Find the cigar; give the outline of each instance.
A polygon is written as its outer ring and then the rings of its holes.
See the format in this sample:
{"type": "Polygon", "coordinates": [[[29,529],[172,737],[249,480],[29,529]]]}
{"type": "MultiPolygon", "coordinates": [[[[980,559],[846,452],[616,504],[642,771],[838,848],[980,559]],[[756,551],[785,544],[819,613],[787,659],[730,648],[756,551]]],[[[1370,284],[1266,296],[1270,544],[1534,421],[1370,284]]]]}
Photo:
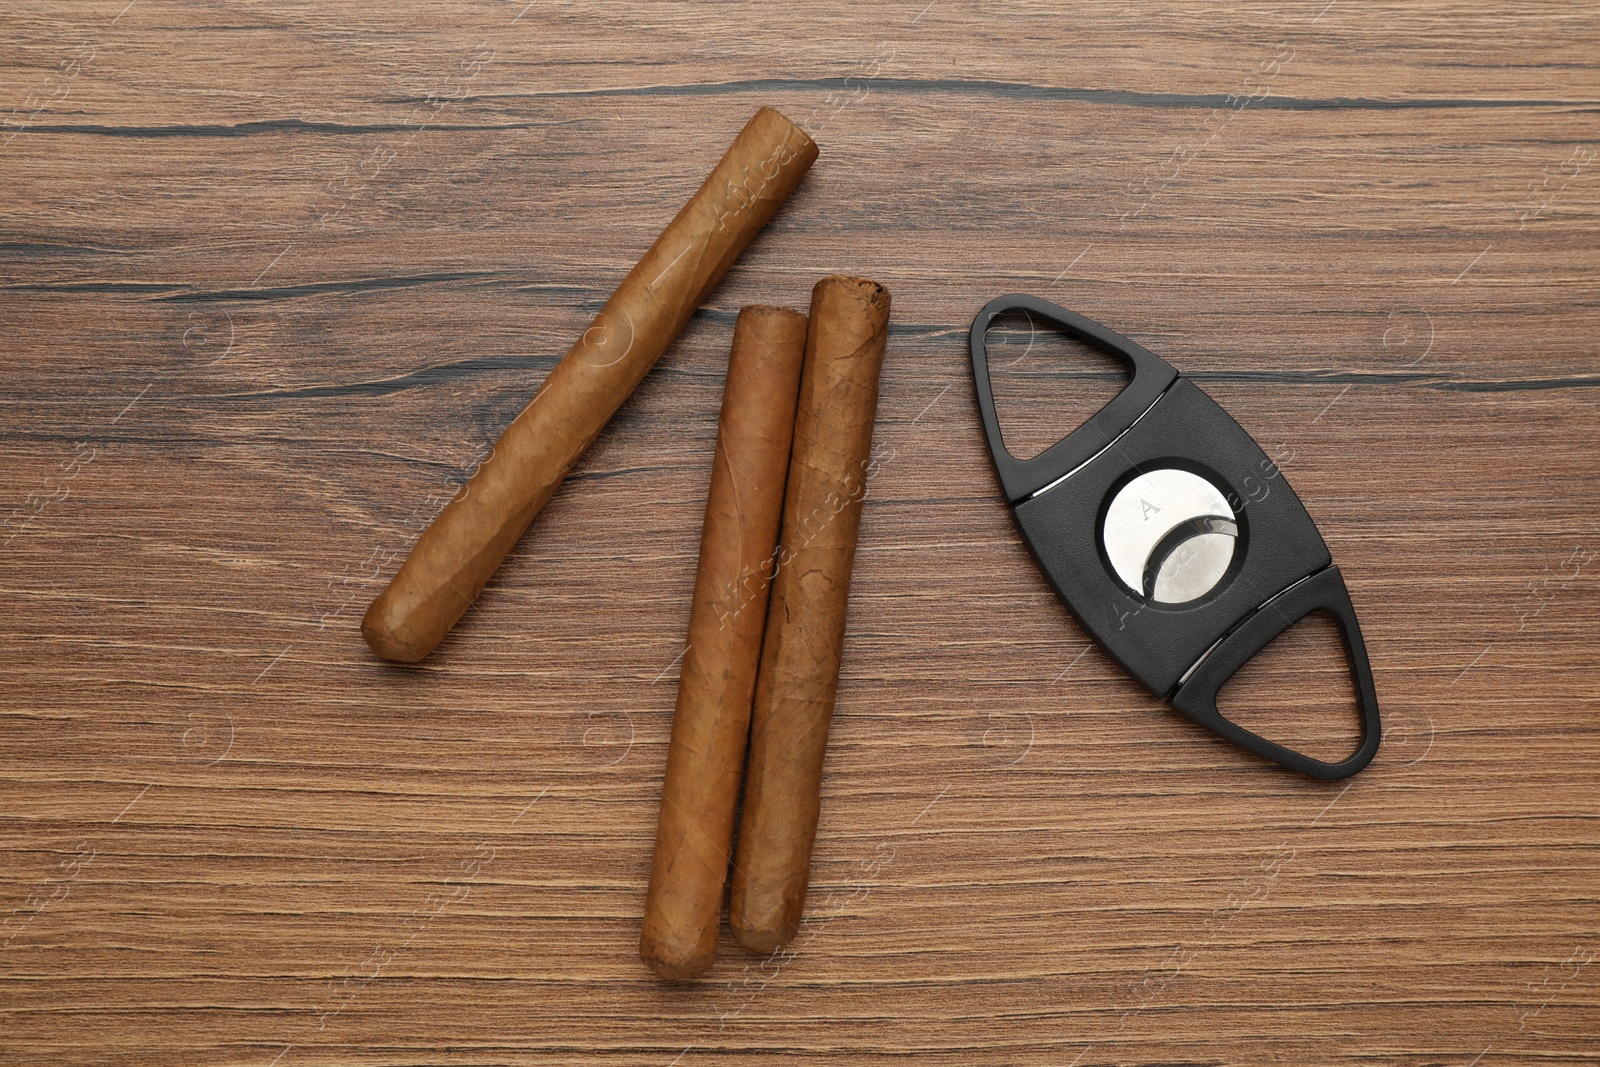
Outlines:
{"type": "Polygon", "coordinates": [[[806,316],[784,307],[746,307],[736,321],[705,519],[686,651],[678,690],[639,955],[661,976],[679,981],[699,975],[714,963],[740,777],[742,771],[788,469],[807,328],[806,316]]]}
{"type": "Polygon", "coordinates": [[[777,573],[773,583],[753,711],[746,782],[730,905],[730,924],[737,940],[749,949],[769,953],[786,943],[798,930],[807,889],[810,855],[819,813],[821,775],[843,644],[848,592],[866,480],[890,303],[889,292],[870,280],[835,275],[820,281],[813,290],[806,355],[787,484],[777,573]]]}
{"type": "Polygon", "coordinates": [[[402,567],[366,612],[361,631],[374,652],[390,661],[415,662],[430,654],[471,603],[576,462],[746,246],[787,199],[817,156],[817,147],[806,134],[774,110],[763,108],[749,121],[706,180],[617,288],[590,326],[547,377],[527,407],[513,420],[489,456],[418,540],[402,567]]]}

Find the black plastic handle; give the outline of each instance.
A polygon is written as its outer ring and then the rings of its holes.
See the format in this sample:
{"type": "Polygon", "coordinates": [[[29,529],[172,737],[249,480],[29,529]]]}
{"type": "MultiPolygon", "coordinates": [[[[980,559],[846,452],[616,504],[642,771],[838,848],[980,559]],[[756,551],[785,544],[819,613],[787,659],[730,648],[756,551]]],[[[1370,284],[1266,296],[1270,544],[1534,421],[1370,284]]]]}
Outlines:
{"type": "Polygon", "coordinates": [[[1139,418],[1178,377],[1176,369],[1128,338],[1082,316],[1044,300],[1024,294],[1009,294],[989,302],[978,314],[971,329],[970,348],[980,414],[1006,502],[1016,504],[1087,462],[1139,418]],[[985,336],[995,317],[1020,309],[1058,326],[1064,333],[1100,347],[1126,363],[1132,378],[1120,393],[1075,431],[1033,458],[1022,461],[1009,453],[1003,442],[991,386],[985,336]]]}
{"type": "Polygon", "coordinates": [[[1251,751],[1285,767],[1324,780],[1341,780],[1368,766],[1380,746],[1381,730],[1375,687],[1361,632],[1346,586],[1337,567],[1329,566],[1270,600],[1211,651],[1169,700],[1172,706],[1192,720],[1251,751]],[[1327,610],[1337,621],[1351,669],[1362,723],[1362,740],[1352,755],[1337,763],[1324,762],[1278,745],[1224,718],[1215,706],[1220,688],[1249,660],[1293,624],[1315,610],[1327,610]]]}

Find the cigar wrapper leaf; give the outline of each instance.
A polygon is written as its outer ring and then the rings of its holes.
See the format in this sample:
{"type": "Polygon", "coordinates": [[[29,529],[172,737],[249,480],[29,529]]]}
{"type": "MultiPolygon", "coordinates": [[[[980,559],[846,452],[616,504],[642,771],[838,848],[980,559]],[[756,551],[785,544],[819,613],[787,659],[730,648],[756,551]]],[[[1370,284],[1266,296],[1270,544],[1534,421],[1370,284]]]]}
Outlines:
{"type": "Polygon", "coordinates": [[[772,587],[752,719],[744,798],[730,904],[730,924],[739,943],[758,952],[771,952],[793,938],[803,914],[812,845],[820,808],[821,774],[843,646],[847,599],[864,494],[890,305],[889,292],[869,280],[834,275],[819,282],[813,292],[806,354],[786,491],[778,566],[772,587]]]}
{"type": "Polygon", "coordinates": [[[640,948],[641,957],[661,976],[679,981],[699,975],[714,963],[737,804],[789,462],[807,328],[806,316],[786,308],[746,307],[736,321],[704,525],[686,650],[679,684],[640,948]]]}
{"type": "Polygon", "coordinates": [[[367,643],[381,658],[414,663],[427,656],[460,618],[573,466],[748,244],[787,199],[818,155],[815,143],[779,113],[764,107],[746,125],[706,180],[618,287],[589,327],[547,377],[527,407],[511,423],[485,461],[418,540],[404,564],[367,611],[361,628],[367,643]]]}

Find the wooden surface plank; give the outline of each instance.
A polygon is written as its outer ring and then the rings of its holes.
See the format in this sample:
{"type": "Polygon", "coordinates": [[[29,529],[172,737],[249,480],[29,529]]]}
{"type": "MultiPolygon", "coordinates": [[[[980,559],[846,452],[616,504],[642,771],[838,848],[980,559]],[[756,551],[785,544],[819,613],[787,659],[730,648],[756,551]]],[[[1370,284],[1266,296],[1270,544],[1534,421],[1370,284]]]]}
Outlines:
{"type": "MultiPolygon", "coordinates": [[[[1273,3],[1132,10],[1121,4],[687,5],[88,2],[67,9],[34,0],[0,13],[0,312],[5,323],[1,529],[0,1049],[7,1063],[717,1063],[721,1062],[1575,1064],[1600,1060],[1600,669],[1600,482],[1596,476],[1600,29],[1595,5],[1273,3]],[[1388,735],[1370,770],[1331,787],[1274,771],[1175,718],[1093,649],[1039,576],[999,502],[970,392],[965,327],[987,299],[1034,291],[1123,331],[1195,377],[1280,461],[1347,575],[1373,660],[1388,735]],[[730,326],[744,303],[803,304],[815,278],[839,270],[869,274],[894,292],[893,319],[806,925],[792,953],[763,961],[725,939],[716,969],[692,986],[652,980],[635,952],[730,326]],[[818,138],[821,160],[615,420],[438,655],[414,670],[378,664],[355,632],[366,602],[755,107],[775,105],[818,138]]],[[[1228,689],[1229,706],[1311,746],[1337,744],[1343,681],[1325,630],[1294,630],[1228,689]]],[[[1013,331],[1003,386],[1009,425],[1041,445],[1104,384],[1013,331]]]]}

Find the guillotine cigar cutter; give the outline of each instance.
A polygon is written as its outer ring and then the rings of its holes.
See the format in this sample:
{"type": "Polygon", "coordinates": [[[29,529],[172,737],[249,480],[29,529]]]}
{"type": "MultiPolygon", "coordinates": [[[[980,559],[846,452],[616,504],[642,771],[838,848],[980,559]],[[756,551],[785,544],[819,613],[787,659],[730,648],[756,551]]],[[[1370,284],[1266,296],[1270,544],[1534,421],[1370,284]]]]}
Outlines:
{"type": "Polygon", "coordinates": [[[1260,756],[1319,779],[1340,780],[1365,768],[1379,748],[1381,729],[1375,688],[1357,618],[1340,572],[1315,524],[1275,464],[1243,429],[1199,387],[1145,348],[1091,320],[1035,297],[1015,293],[989,302],[972,323],[970,345],[979,410],[1003,495],[1026,544],[1061,599],[1095,641],[1139,683],[1186,717],[1260,756]],[[1217,710],[1216,695],[1237,670],[1293,624],[1318,609],[1337,621],[1352,675],[1363,730],[1358,748],[1341,762],[1327,762],[1283,747],[1227,719],[1217,710]],[[1020,310],[1117,357],[1132,374],[1123,390],[1076,430],[1031,459],[1016,459],[1003,444],[989,374],[985,334],[998,315],[1020,310]]]}

